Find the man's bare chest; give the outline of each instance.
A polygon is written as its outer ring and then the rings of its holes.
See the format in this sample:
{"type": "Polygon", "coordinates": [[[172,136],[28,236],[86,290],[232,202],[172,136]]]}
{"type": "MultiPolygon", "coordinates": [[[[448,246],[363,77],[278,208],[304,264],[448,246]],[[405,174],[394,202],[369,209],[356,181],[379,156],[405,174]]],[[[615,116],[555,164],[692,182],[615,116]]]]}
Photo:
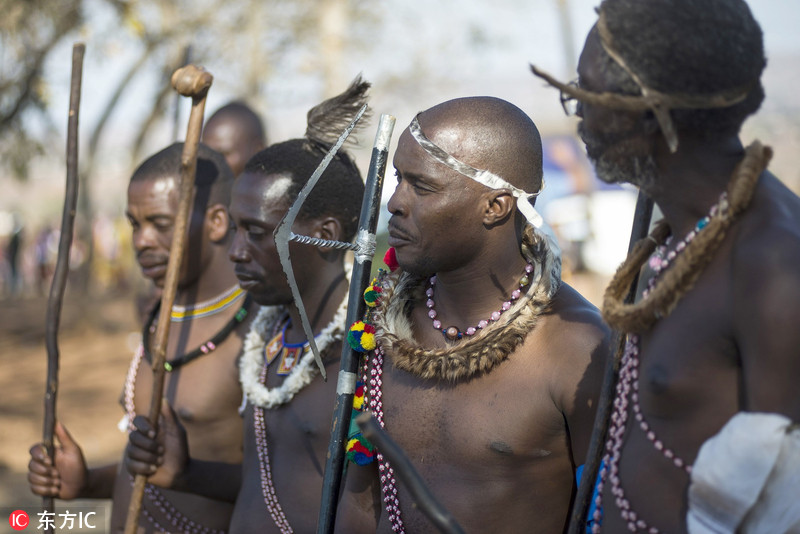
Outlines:
{"type": "Polygon", "coordinates": [[[523,387],[506,379],[505,374],[510,371],[498,369],[487,375],[464,383],[452,384],[423,381],[387,365],[383,380],[383,411],[387,430],[413,459],[422,463],[445,462],[449,464],[473,465],[477,462],[484,465],[542,459],[560,451],[563,446],[565,432],[562,414],[557,410],[548,395],[544,380],[528,380],[523,387]]]}

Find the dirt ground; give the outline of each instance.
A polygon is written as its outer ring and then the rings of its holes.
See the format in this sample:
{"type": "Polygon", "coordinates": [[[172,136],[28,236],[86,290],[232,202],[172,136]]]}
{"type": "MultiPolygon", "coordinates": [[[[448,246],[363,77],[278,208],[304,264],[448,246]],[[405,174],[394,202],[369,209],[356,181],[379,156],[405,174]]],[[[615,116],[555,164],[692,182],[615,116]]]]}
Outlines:
{"type": "MultiPolygon", "coordinates": [[[[57,415],[81,446],[90,465],[117,461],[124,445],[125,436],[115,428],[123,413],[118,401],[133,346],[138,340],[136,317],[132,294],[95,298],[66,296],[59,334],[60,365],[57,415]]],[[[26,478],[29,447],[42,438],[43,414],[43,400],[47,363],[45,336],[46,297],[0,300],[0,437],[0,508],[29,508],[37,506],[41,501],[28,490],[26,478]]]]}
{"type": "MultiPolygon", "coordinates": [[[[121,294],[93,298],[66,295],[59,334],[60,366],[57,415],[81,446],[90,465],[100,465],[118,461],[126,439],[116,426],[122,415],[119,399],[130,358],[139,338],[133,294],[121,294]]],[[[47,363],[45,340],[46,298],[0,300],[0,509],[37,509],[42,500],[30,493],[26,479],[29,447],[42,439],[43,401],[47,363]]],[[[570,276],[567,281],[597,305],[607,280],[599,276],[570,276]]],[[[5,525],[5,517],[1,517],[0,525],[5,525]]]]}

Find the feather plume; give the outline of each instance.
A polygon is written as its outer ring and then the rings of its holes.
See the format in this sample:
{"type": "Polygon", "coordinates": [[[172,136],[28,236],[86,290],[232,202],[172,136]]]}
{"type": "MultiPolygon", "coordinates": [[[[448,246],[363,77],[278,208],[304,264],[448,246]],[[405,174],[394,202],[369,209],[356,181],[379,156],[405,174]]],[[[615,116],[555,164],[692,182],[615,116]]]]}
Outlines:
{"type": "MultiPolygon", "coordinates": [[[[368,100],[367,92],[372,83],[363,80],[360,73],[343,93],[326,100],[309,110],[307,117],[307,128],[305,136],[312,144],[326,150],[335,143],[340,135],[350,123],[358,111],[368,100]]],[[[369,108],[345,143],[352,145],[357,145],[358,141],[354,133],[366,125],[371,115],[369,108]]]]}

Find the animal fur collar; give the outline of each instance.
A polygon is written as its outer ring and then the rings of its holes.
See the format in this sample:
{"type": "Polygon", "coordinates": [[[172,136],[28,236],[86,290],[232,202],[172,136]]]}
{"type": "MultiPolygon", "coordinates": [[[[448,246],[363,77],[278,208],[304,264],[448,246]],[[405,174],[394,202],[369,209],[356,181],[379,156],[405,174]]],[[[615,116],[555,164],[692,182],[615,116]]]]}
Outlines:
{"type": "Polygon", "coordinates": [[[527,292],[497,321],[470,337],[466,337],[442,349],[428,349],[419,345],[413,337],[409,315],[412,302],[422,302],[425,286],[425,279],[404,273],[391,275],[385,280],[381,301],[373,316],[378,342],[396,367],[422,378],[453,382],[470,379],[481,374],[487,373],[502,362],[521,345],[527,335],[534,327],[540,315],[546,311],[552,298],[560,284],[560,270],[557,257],[551,252],[546,240],[529,226],[524,235],[522,253],[535,267],[533,279],[527,292]]]}

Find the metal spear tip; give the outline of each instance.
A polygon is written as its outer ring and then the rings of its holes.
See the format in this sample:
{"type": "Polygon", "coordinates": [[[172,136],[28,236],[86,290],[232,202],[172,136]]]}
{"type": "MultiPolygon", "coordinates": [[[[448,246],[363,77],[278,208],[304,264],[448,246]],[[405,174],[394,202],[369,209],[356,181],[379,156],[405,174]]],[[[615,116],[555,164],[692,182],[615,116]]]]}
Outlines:
{"type": "Polygon", "coordinates": [[[176,70],[172,75],[171,82],[174,89],[183,96],[195,98],[203,98],[213,82],[213,75],[202,67],[190,64],[176,70]]]}

